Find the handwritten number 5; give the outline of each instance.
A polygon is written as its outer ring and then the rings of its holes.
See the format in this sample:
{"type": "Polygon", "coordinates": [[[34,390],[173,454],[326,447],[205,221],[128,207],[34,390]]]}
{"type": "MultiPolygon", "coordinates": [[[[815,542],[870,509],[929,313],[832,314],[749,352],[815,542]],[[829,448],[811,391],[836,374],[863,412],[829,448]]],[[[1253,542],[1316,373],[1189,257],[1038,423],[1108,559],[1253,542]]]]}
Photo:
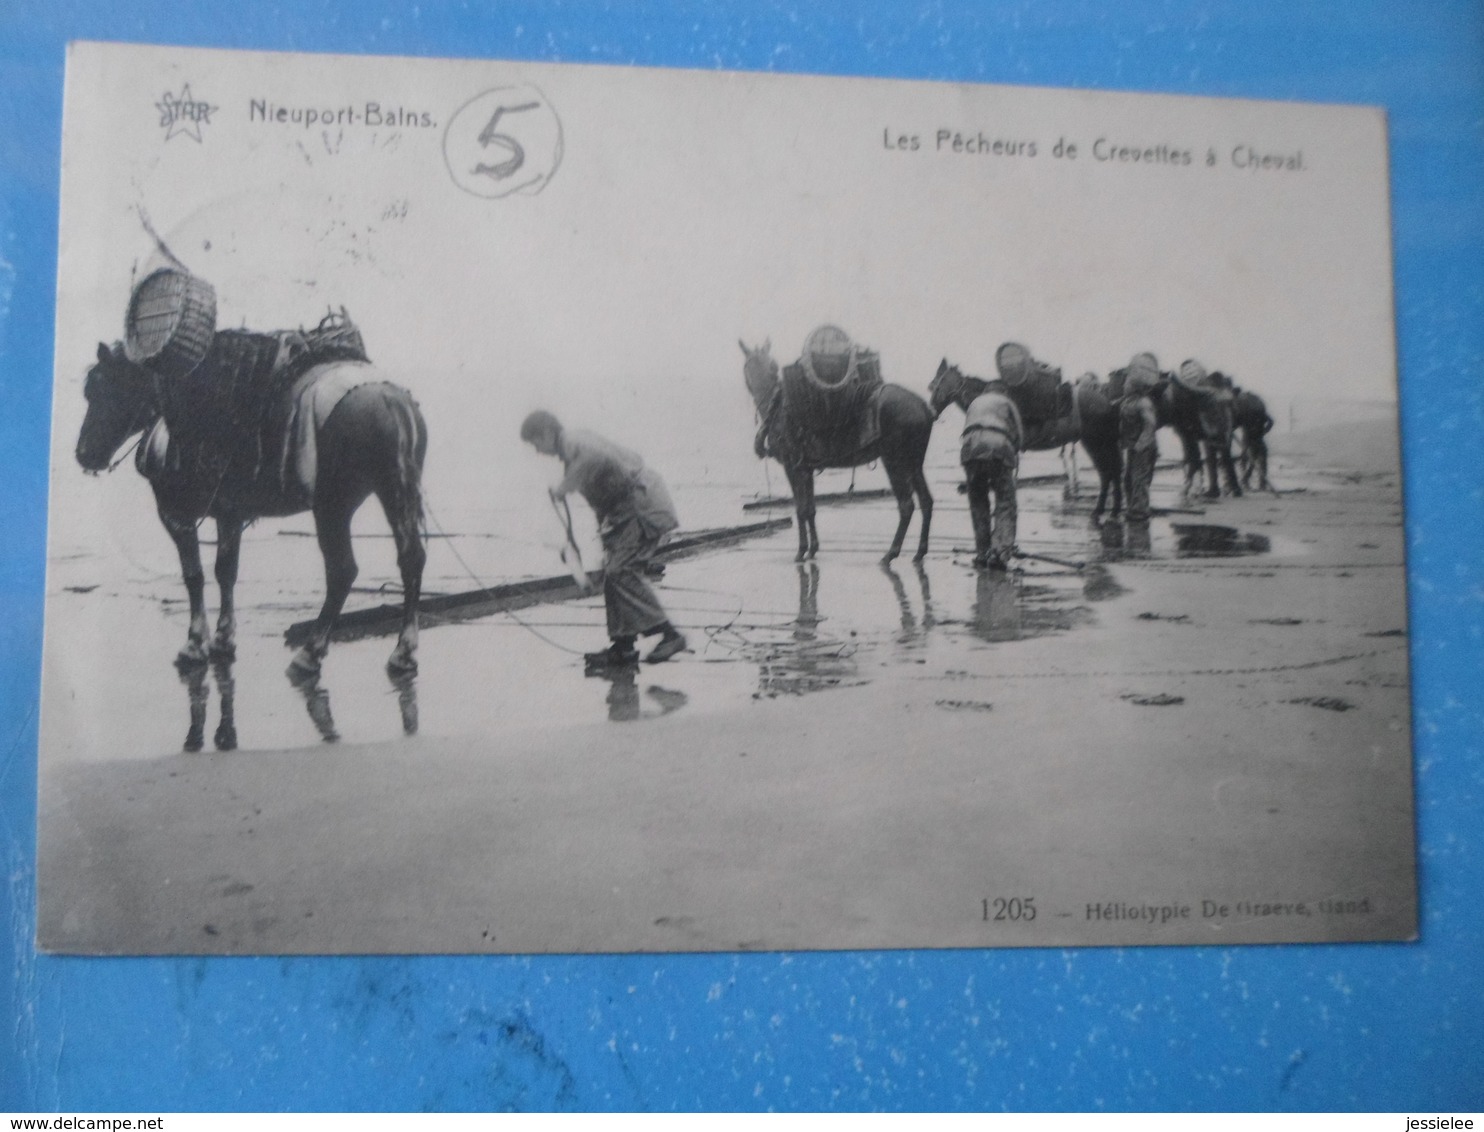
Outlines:
{"type": "Polygon", "coordinates": [[[490,164],[478,163],[472,171],[477,175],[486,175],[498,181],[511,177],[525,162],[525,150],[514,137],[497,131],[497,125],[504,114],[520,112],[539,108],[540,102],[530,102],[519,106],[499,106],[477,139],[484,148],[495,144],[509,152],[509,156],[505,160],[490,164]]]}

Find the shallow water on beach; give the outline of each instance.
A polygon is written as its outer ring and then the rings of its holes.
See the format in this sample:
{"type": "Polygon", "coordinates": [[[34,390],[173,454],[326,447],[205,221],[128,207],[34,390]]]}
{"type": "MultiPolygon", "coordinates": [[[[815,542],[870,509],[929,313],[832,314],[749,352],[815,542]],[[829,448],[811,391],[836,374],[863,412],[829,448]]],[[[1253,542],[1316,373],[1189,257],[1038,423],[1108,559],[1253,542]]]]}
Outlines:
{"type": "MultiPolygon", "coordinates": [[[[646,724],[680,712],[717,712],[756,700],[797,697],[984,663],[980,651],[1076,631],[1126,592],[1116,573],[1120,561],[1182,558],[1176,516],[1143,525],[1089,522],[1090,497],[1068,508],[1058,483],[1036,483],[1020,491],[1019,544],[1034,555],[1010,575],[972,569],[972,539],[953,452],[930,460],[929,477],[937,501],[931,556],[921,565],[909,560],[919,533],[915,517],[901,558],[888,570],[877,563],[897,523],[890,497],[819,507],[820,556],[807,564],[793,562],[797,534],[790,528],[670,563],[656,589],[692,648],[671,663],[586,676],[580,654],[606,643],[600,596],[444,624],[425,617],[416,678],[391,680],[383,669],[392,638],[336,643],[317,679],[290,681],[282,634],[289,624],[314,617],[321,597],[321,565],[308,516],[261,521],[243,539],[236,660],[180,673],[171,662],[186,633],[186,603],[169,541],[147,512],[107,554],[85,547],[58,548],[49,576],[46,747],[50,757],[74,760],[156,757],[186,749],[256,750],[403,739],[411,735],[481,735],[603,722],[646,724]]],[[[560,571],[560,529],[539,496],[494,507],[430,507],[425,594],[449,594],[560,571]]],[[[686,528],[720,527],[791,515],[789,508],[742,511],[743,503],[784,485],[772,480],[679,478],[674,491],[686,528]]],[[[384,523],[372,504],[356,519],[356,547],[362,570],[347,609],[397,601],[398,585],[384,523]]],[[[1054,452],[1028,455],[1022,474],[1043,475],[1059,468],[1054,452]]],[[[586,563],[597,565],[596,540],[584,508],[577,508],[586,563]]],[[[819,491],[846,491],[849,472],[820,476],[819,491]]],[[[854,481],[863,490],[885,485],[878,468],[860,470],[854,481]]]]}

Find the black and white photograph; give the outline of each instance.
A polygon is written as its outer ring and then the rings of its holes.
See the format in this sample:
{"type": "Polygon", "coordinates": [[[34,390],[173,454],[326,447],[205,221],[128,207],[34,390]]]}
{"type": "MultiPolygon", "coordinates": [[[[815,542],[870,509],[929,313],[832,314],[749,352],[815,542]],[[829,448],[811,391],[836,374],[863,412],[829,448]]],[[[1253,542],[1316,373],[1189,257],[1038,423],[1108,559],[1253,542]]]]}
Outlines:
{"type": "Polygon", "coordinates": [[[260,53],[77,42],[67,52],[38,797],[37,946],[64,954],[600,953],[1379,941],[1416,938],[1418,915],[1386,114],[1368,107],[908,81],[517,62],[260,53]]]}

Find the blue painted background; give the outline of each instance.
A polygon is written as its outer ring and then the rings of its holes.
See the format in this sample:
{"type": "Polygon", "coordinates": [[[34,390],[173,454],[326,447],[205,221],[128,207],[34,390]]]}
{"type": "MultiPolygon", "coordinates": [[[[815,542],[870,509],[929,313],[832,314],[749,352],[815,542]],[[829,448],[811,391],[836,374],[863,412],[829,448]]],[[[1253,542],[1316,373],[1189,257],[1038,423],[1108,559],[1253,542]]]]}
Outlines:
{"type": "Polygon", "coordinates": [[[1484,548],[1484,7],[1478,0],[1199,3],[1183,0],[839,4],[726,2],[397,4],[342,0],[277,4],[232,0],[138,6],[98,0],[0,0],[0,532],[0,851],[5,856],[0,941],[8,1016],[0,1021],[0,1109],[837,1108],[1484,1109],[1484,886],[1481,882],[1484,548]],[[74,960],[34,954],[35,713],[41,640],[45,496],[64,43],[74,38],[356,53],[477,56],[926,78],[1380,104],[1390,112],[1421,851],[1422,942],[1416,945],[1059,951],[523,958],[74,960]]]}

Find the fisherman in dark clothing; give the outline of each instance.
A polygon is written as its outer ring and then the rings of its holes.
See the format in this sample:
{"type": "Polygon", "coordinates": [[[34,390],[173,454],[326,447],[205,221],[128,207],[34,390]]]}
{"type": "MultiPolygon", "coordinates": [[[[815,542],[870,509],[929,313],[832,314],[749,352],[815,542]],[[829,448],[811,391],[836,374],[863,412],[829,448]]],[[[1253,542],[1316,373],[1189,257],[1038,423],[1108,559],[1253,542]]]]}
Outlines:
{"type": "Polygon", "coordinates": [[[966,473],[968,498],[975,541],[974,566],[999,571],[1006,571],[1015,548],[1017,519],[1016,480],[1019,453],[1023,442],[1023,427],[1018,409],[999,383],[993,383],[966,408],[966,422],[962,433],[960,459],[966,473]],[[994,502],[991,514],[990,495],[994,502]]]}
{"type": "Polygon", "coordinates": [[[1131,523],[1146,523],[1150,516],[1150,492],[1157,456],[1157,414],[1150,394],[1159,379],[1158,363],[1153,353],[1140,353],[1133,358],[1127,370],[1124,396],[1120,405],[1119,426],[1119,445],[1124,451],[1125,472],[1126,516],[1131,523]]]}
{"type": "Polygon", "coordinates": [[[661,639],[644,659],[651,664],[667,660],[686,648],[686,638],[672,625],[644,574],[644,567],[665,536],[679,524],[665,483],[638,455],[591,432],[567,429],[549,412],[532,412],[521,425],[521,437],[540,453],[560,457],[567,472],[560,484],[550,490],[553,498],[560,500],[575,491],[585,498],[595,513],[605,554],[604,590],[610,648],[585,655],[589,667],[616,667],[638,662],[637,637],[659,634],[661,639]]]}

